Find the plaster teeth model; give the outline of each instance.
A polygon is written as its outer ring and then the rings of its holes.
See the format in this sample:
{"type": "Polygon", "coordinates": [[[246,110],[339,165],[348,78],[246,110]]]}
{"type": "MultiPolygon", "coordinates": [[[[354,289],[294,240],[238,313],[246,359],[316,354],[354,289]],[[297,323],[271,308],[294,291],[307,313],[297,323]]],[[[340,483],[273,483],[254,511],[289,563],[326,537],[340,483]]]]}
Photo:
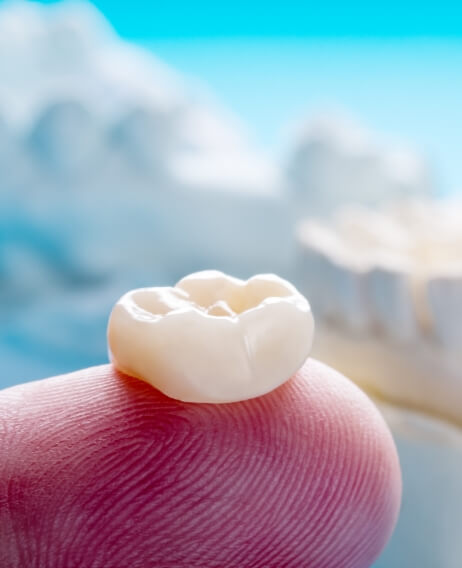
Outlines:
{"type": "Polygon", "coordinates": [[[452,384],[453,373],[458,371],[453,362],[462,359],[457,349],[461,333],[462,264],[460,252],[462,248],[462,228],[456,227],[452,220],[457,217],[453,211],[458,210],[462,219],[462,203],[421,203],[404,202],[400,208],[396,203],[379,213],[362,208],[348,208],[337,213],[332,223],[321,224],[317,221],[308,220],[301,225],[298,233],[303,252],[304,274],[312,273],[320,264],[320,259],[310,268],[312,250],[321,257],[325,268],[317,289],[324,287],[332,295],[331,304],[334,308],[326,312],[326,299],[317,304],[316,289],[311,296],[310,279],[306,277],[306,289],[312,299],[313,311],[320,314],[320,323],[329,329],[329,333],[338,334],[340,340],[362,341],[366,345],[377,339],[379,349],[386,349],[386,345],[396,345],[389,357],[396,357],[396,362],[415,369],[415,373],[406,372],[408,383],[416,382],[411,386],[402,384],[400,380],[381,376],[375,372],[356,372],[357,379],[373,391],[402,404],[418,404],[424,410],[462,423],[462,380],[458,389],[442,389],[445,379],[452,384]],[[428,376],[428,384],[435,383],[432,389],[422,389],[422,375],[428,376]],[[429,367],[425,362],[429,357],[435,362],[429,367]],[[443,391],[436,397],[433,391],[437,388],[443,391]],[[325,245],[325,235],[329,235],[329,246],[325,245]],[[438,360],[437,378],[433,375],[438,360]],[[337,268],[342,265],[343,274],[337,268]],[[402,352],[396,356],[396,348],[402,352]],[[356,325],[360,316],[361,325],[356,325]]]}
{"type": "Polygon", "coordinates": [[[459,565],[462,550],[458,536],[462,522],[462,373],[462,232],[462,203],[452,201],[444,202],[407,201],[387,206],[380,211],[349,207],[338,211],[331,221],[307,220],[301,224],[298,231],[304,282],[299,288],[309,296],[317,324],[313,355],[349,376],[374,398],[389,424],[398,446],[403,472],[405,495],[399,524],[388,550],[378,563],[378,568],[394,566],[399,557],[405,564],[428,568],[439,566],[455,568],[459,565]],[[361,282],[361,293],[353,297],[349,292],[349,281],[361,282]],[[358,326],[352,315],[356,310],[361,316],[362,325],[358,326]],[[350,277],[339,279],[339,263],[350,277]],[[326,306],[331,293],[330,309],[326,306]],[[317,270],[317,278],[310,278],[317,270]]]}
{"type": "Polygon", "coordinates": [[[308,302],[290,283],[274,275],[258,275],[244,282],[215,271],[205,271],[185,277],[173,288],[145,288],[129,292],[118,301],[112,312],[108,328],[108,339],[111,358],[119,370],[148,382],[169,396],[187,402],[227,403],[253,398],[273,390],[291,377],[302,365],[311,351],[314,323],[308,302]]]}

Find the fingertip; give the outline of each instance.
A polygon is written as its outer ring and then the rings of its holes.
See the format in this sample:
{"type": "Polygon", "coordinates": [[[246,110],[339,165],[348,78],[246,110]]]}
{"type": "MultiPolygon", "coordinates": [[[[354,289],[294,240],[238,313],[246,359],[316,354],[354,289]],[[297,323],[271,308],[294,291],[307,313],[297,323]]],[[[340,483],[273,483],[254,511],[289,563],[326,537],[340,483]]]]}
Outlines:
{"type": "MultiPolygon", "coordinates": [[[[21,535],[27,540],[21,554],[31,549],[38,559],[63,558],[71,565],[106,566],[130,565],[135,566],[290,566],[358,568],[370,566],[389,538],[398,514],[401,488],[399,465],[393,440],[381,416],[369,399],[343,376],[311,359],[290,381],[269,395],[240,403],[224,405],[185,404],[168,398],[143,382],[118,373],[108,365],[11,389],[3,394],[0,417],[8,410],[8,432],[2,439],[7,456],[2,475],[8,489],[0,522],[4,534],[21,535]]],[[[5,550],[18,555],[17,538],[11,537],[5,550]]]]}

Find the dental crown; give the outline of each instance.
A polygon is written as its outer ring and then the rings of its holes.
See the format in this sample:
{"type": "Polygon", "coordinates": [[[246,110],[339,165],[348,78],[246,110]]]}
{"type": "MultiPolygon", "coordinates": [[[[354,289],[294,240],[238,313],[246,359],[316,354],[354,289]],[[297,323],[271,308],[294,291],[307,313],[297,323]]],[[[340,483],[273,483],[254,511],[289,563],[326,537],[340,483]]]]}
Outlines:
{"type": "Polygon", "coordinates": [[[109,352],[114,365],[122,372],[148,382],[170,397],[187,402],[226,403],[249,399],[268,393],[286,381],[303,365],[311,350],[314,331],[314,321],[309,303],[290,283],[272,274],[254,276],[245,282],[216,271],[203,271],[185,277],[174,287],[144,288],[130,291],[116,303],[110,317],[108,329],[109,352]]]}

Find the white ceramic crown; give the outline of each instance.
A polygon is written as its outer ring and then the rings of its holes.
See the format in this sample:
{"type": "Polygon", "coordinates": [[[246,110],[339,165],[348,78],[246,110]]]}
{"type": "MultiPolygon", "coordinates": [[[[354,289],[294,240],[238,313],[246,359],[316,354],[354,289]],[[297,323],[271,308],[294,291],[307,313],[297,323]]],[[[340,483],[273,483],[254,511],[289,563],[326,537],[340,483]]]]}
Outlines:
{"type": "Polygon", "coordinates": [[[108,330],[109,351],[115,366],[124,372],[148,382],[170,397],[189,402],[227,403],[257,397],[274,389],[290,378],[303,364],[310,352],[313,338],[314,322],[309,303],[290,283],[274,275],[257,275],[244,282],[216,271],[206,271],[193,274],[181,280],[175,287],[147,288],[130,291],[117,302],[111,314],[108,330]]]}

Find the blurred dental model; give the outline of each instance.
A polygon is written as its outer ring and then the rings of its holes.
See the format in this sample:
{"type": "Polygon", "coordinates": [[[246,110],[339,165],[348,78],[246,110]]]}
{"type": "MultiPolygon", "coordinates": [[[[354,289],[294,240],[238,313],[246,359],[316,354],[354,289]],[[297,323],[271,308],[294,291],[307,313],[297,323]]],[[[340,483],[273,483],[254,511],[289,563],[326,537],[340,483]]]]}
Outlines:
{"type": "Polygon", "coordinates": [[[458,535],[462,523],[462,470],[462,279],[462,202],[413,200],[389,205],[379,210],[360,207],[347,207],[339,210],[330,222],[311,219],[301,222],[298,232],[304,285],[299,288],[308,295],[317,321],[317,337],[313,350],[315,356],[347,374],[377,401],[393,432],[401,455],[406,495],[397,534],[390,547],[389,558],[400,557],[406,565],[457,567],[462,552],[458,535]]]}
{"type": "Polygon", "coordinates": [[[329,214],[336,208],[344,204],[359,203],[366,205],[374,205],[383,201],[414,196],[427,196],[433,194],[433,185],[431,173],[425,161],[412,150],[392,143],[384,143],[346,116],[332,113],[320,114],[313,119],[304,122],[297,128],[292,147],[286,166],[286,181],[291,197],[297,204],[298,212],[302,214],[319,215],[329,214]]]}
{"type": "Polygon", "coordinates": [[[76,271],[114,274],[129,270],[151,280],[164,270],[176,278],[188,268],[205,268],[212,265],[242,274],[259,262],[261,271],[272,269],[287,273],[292,239],[289,219],[282,197],[279,169],[252,145],[244,127],[229,112],[221,108],[203,88],[185,85],[182,79],[156,59],[153,55],[118,38],[104,19],[89,3],[65,3],[49,6],[19,1],[0,6],[0,166],[8,164],[6,176],[0,176],[0,206],[14,202],[18,207],[8,207],[8,221],[30,219],[31,224],[54,228],[56,239],[66,243],[76,271]],[[273,223],[274,232],[263,234],[267,222],[273,223]],[[241,228],[238,238],[234,235],[236,224],[241,228]]]}

